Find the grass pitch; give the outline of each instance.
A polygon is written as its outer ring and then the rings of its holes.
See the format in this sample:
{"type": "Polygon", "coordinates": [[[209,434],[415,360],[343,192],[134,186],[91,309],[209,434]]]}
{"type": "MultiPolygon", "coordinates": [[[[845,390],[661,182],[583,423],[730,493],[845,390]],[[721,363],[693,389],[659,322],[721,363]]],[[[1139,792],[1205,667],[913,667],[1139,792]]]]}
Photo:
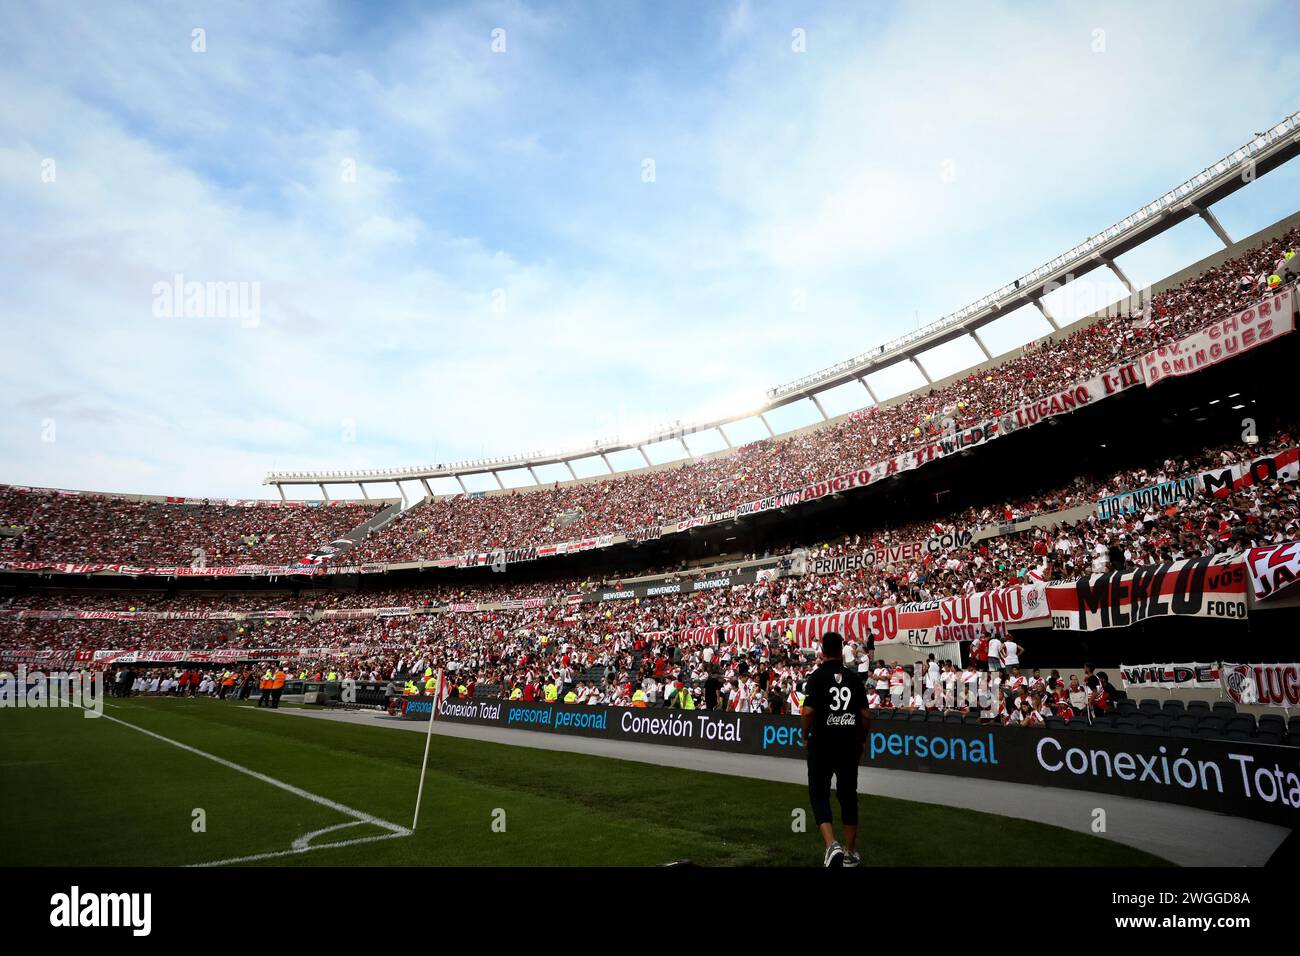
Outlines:
{"type": "MultiPolygon", "coordinates": [[[[433,735],[419,827],[408,835],[426,735],[276,714],[245,705],[202,699],[129,699],[104,709],[109,719],[88,719],[75,710],[0,710],[0,865],[161,866],[214,864],[350,866],[489,865],[651,865],[686,859],[702,865],[819,866],[821,849],[802,786],[433,735]],[[806,810],[808,832],[794,832],[792,810],[806,810]]],[[[1007,817],[863,795],[864,861],[868,866],[1016,864],[1122,866],[1163,865],[1158,857],[1101,838],[1007,817]]]]}

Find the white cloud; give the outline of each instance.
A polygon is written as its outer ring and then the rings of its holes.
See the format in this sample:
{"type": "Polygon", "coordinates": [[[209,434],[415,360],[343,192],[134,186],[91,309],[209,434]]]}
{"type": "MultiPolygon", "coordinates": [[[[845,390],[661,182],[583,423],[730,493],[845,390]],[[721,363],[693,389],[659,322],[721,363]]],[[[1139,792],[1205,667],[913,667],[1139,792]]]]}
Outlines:
{"type": "Polygon", "coordinates": [[[267,469],[397,465],[584,443],[748,405],[767,388],[856,353],[968,302],[1116,219],[1281,112],[1295,55],[1263,56],[1254,22],[1233,18],[1207,37],[1194,16],[1111,7],[1033,15],[1016,7],[829,9],[808,22],[808,53],[789,51],[790,12],[736,4],[698,49],[684,40],[673,64],[644,60],[600,68],[610,29],[512,4],[430,16],[353,36],[356,12],[326,4],[278,5],[258,31],[232,13],[207,22],[209,52],[189,52],[190,15],[46,15],[1,42],[0,180],[6,327],[16,355],[0,396],[15,421],[0,430],[8,480],[71,486],[247,497],[267,469]],[[193,280],[258,282],[262,322],[153,318],[150,289],[178,272],[193,280]],[[35,423],[48,414],[64,422],[56,448],[41,446],[35,423]],[[1099,57],[1087,48],[1096,23],[1106,24],[1109,52],[1099,57]],[[1257,52],[1210,75],[1197,60],[1257,52]],[[509,53],[491,54],[490,29],[507,29],[509,53]],[[57,159],[57,183],[39,181],[44,157],[57,159]],[[641,182],[640,161],[656,158],[657,182],[641,182]]]}

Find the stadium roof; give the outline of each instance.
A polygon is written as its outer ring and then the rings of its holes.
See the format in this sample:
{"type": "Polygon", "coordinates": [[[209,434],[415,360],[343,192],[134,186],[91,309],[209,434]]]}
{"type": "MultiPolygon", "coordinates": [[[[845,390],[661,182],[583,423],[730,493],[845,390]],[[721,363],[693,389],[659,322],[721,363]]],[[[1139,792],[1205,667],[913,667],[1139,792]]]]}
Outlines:
{"type": "Polygon", "coordinates": [[[367,498],[366,484],[419,481],[429,495],[431,479],[454,478],[466,492],[463,476],[490,474],[501,489],[500,471],[526,470],[536,484],[542,484],[533,468],[563,464],[577,481],[572,462],[600,456],[611,475],[619,471],[606,458],[610,453],[637,450],[649,468],[653,465],[645,449],[662,441],[679,441],[689,459],[697,458],[685,441],[687,435],[716,430],[729,449],[734,446],[724,426],[757,417],[774,438],[776,434],[764,413],[798,401],[810,400],[824,420],[830,420],[817,394],[855,380],[861,383],[875,404],[881,403],[864,376],[910,361],[929,384],[934,381],[919,359],[925,351],[969,335],[989,361],[995,358],[977,332],[980,328],[1028,304],[1035,305],[1055,331],[1061,327],[1043,302],[1043,296],[1098,268],[1109,268],[1133,296],[1139,293],[1115,261],[1117,257],[1140,246],[1191,217],[1200,217],[1227,248],[1233,243],[1210,207],[1300,153],[1300,116],[1297,112],[1128,216],[1022,276],[949,315],[894,340],[829,367],[767,391],[763,405],[704,422],[676,422],[633,440],[598,440],[587,446],[433,465],[365,470],[312,472],[272,472],[262,484],[276,486],[283,498],[286,485],[317,485],[328,500],[327,486],[356,484],[367,498]]]}

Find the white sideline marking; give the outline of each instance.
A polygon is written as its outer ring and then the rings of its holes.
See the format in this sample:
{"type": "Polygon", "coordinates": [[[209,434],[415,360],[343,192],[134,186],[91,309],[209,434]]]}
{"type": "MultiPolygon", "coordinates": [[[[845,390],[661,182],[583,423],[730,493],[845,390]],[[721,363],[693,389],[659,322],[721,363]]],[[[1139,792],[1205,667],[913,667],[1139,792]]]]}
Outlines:
{"type": "Polygon", "coordinates": [[[301,850],[308,847],[312,839],[326,833],[341,829],[360,825],[363,821],[349,821],[320,829],[308,833],[294,840],[292,846],[293,850],[301,850]]]}
{"type": "Polygon", "coordinates": [[[409,836],[413,833],[406,828],[298,787],[183,743],[109,715],[103,714],[103,718],[163,742],[199,756],[310,801],[327,807],[352,818],[358,822],[368,823],[386,829],[392,836],[409,836]]]}
{"type": "Polygon", "coordinates": [[[103,718],[197,755],[316,803],[323,805],[354,818],[354,820],[313,831],[294,840],[291,849],[186,865],[186,868],[202,868],[238,864],[307,853],[312,851],[343,847],[411,836],[414,831],[297,787],[120,719],[101,713],[103,718]],[[325,833],[364,823],[374,825],[390,831],[385,834],[312,846],[308,845],[310,840],[325,833]]]}
{"type": "MultiPolygon", "coordinates": [[[[412,835],[410,831],[400,833],[396,832],[300,848],[296,847],[289,850],[265,853],[194,864],[188,864],[186,868],[203,868],[237,864],[295,855],[299,855],[319,850],[344,847],[367,843],[407,837],[412,835]]],[[[350,826],[356,824],[344,824],[350,826]]]]}

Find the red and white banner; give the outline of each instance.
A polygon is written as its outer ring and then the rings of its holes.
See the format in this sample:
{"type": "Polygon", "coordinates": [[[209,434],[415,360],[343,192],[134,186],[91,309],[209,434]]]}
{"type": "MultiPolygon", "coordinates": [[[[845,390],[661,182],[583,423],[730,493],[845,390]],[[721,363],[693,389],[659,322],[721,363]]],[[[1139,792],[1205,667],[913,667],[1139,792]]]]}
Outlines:
{"type": "Polygon", "coordinates": [[[1293,588],[1300,579],[1300,543],[1288,542],[1280,544],[1251,549],[1245,553],[1245,562],[1250,575],[1254,598],[1261,601],[1273,598],[1293,588]]]}
{"type": "Polygon", "coordinates": [[[1233,315],[1215,322],[1175,342],[1162,346],[1141,356],[1141,364],[1147,385],[1152,386],[1165,378],[1192,374],[1203,368],[1220,363],[1234,356],[1251,350],[1293,330],[1295,309],[1295,285],[1280,288],[1275,295],[1233,315]]]}
{"type": "Polygon", "coordinates": [[[999,434],[1006,434],[1037,423],[1093,404],[1107,397],[1143,384],[1143,374],[1138,362],[1128,362],[1105,370],[1090,378],[1009,411],[999,421],[999,434]]]}
{"type": "MultiPolygon", "coordinates": [[[[899,641],[918,643],[928,639],[938,624],[938,602],[930,602],[881,607],[859,608],[825,614],[759,621],[735,623],[723,626],[723,642],[746,647],[765,637],[773,641],[782,641],[789,630],[796,645],[802,648],[816,648],[825,632],[836,631],[848,642],[865,642],[870,634],[878,644],[899,641]]],[[[654,632],[646,637],[671,637],[683,644],[717,644],[717,627],[706,626],[671,632],[654,632]]]]}
{"type": "Polygon", "coordinates": [[[1241,553],[1233,553],[1140,567],[1124,572],[1109,572],[1062,584],[1050,584],[1046,590],[1054,629],[1084,631],[1127,626],[1152,617],[1173,616],[1209,617],[1230,620],[1244,620],[1247,614],[1245,562],[1241,553]]]}
{"type": "Polygon", "coordinates": [[[1133,688],[1200,689],[1217,688],[1221,678],[1219,665],[1215,663],[1192,663],[1126,665],[1121,663],[1120,668],[1122,682],[1124,689],[1133,688]]]}
{"type": "Polygon", "coordinates": [[[939,600],[939,623],[940,627],[965,626],[985,628],[990,626],[1014,624],[1048,618],[1049,610],[1045,584],[1039,583],[1015,586],[939,600]]]}
{"type": "Polygon", "coordinates": [[[1289,448],[1270,455],[1262,456],[1245,463],[1239,463],[1219,469],[1202,472],[1198,476],[1198,484],[1207,496],[1223,498],[1247,488],[1272,481],[1292,482],[1300,478],[1300,449],[1289,448]]]}
{"type": "Polygon", "coordinates": [[[1236,664],[1224,662],[1222,666],[1223,690],[1235,703],[1249,705],[1257,704],[1288,709],[1300,706],[1300,663],[1236,664]]]}

